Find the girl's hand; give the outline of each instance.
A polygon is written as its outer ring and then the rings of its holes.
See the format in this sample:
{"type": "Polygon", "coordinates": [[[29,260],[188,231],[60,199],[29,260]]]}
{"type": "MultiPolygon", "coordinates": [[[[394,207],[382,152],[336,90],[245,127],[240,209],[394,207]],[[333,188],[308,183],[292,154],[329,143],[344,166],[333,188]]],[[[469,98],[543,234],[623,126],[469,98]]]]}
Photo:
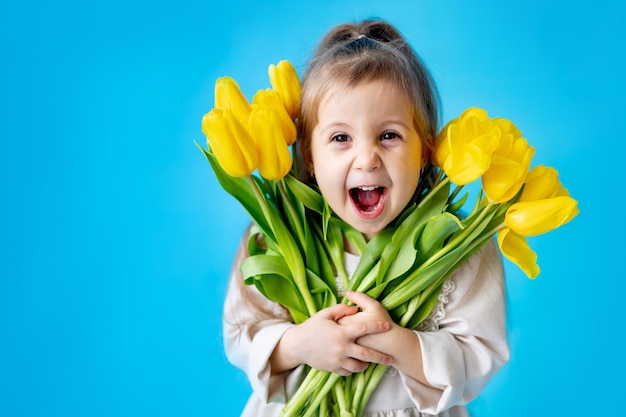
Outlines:
{"type": "Polygon", "coordinates": [[[418,337],[413,331],[398,325],[392,321],[386,309],[376,300],[364,293],[348,291],[346,297],[362,310],[356,314],[345,316],[339,320],[339,324],[352,326],[362,322],[379,321],[392,323],[388,332],[375,334],[371,333],[358,338],[356,342],[362,346],[391,356],[393,366],[425,384],[430,385],[424,376],[420,343],[418,337]]]}
{"type": "Polygon", "coordinates": [[[392,358],[388,355],[368,347],[356,343],[356,340],[368,335],[383,333],[389,330],[391,325],[390,321],[376,319],[355,321],[354,323],[337,323],[343,319],[355,315],[358,311],[358,307],[339,304],[322,310],[301,324],[291,327],[286,331],[276,347],[270,359],[273,374],[279,373],[305,363],[316,369],[334,372],[344,376],[365,370],[370,362],[389,364],[392,358]]]}
{"type": "Polygon", "coordinates": [[[390,331],[394,333],[390,334],[386,333],[385,335],[365,335],[358,339],[357,343],[365,347],[392,355],[394,346],[397,344],[394,335],[400,327],[393,322],[385,308],[376,300],[364,293],[358,292],[348,291],[346,297],[361,309],[358,313],[341,318],[338,322],[342,325],[349,325],[353,326],[363,322],[376,321],[391,323],[390,331]]]}

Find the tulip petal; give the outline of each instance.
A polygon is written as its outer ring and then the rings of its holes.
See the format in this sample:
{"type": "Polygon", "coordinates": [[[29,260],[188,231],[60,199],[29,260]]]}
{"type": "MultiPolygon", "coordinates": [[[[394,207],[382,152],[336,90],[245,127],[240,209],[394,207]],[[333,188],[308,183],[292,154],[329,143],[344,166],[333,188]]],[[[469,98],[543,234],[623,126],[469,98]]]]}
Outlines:
{"type": "Polygon", "coordinates": [[[458,185],[463,185],[471,183],[481,176],[485,172],[489,166],[491,157],[484,152],[481,148],[471,145],[467,145],[457,151],[451,146],[452,151],[450,157],[448,157],[442,167],[452,182],[458,185]]]}
{"type": "Polygon", "coordinates": [[[275,90],[279,93],[283,104],[289,116],[293,121],[297,117],[299,110],[301,90],[300,82],[296,71],[292,64],[288,61],[284,60],[279,62],[276,66],[270,65],[268,70],[271,84],[275,90]]]}
{"type": "Polygon", "coordinates": [[[562,186],[558,178],[558,171],[551,167],[547,167],[543,165],[538,165],[529,172],[525,182],[524,189],[520,197],[519,202],[524,202],[533,201],[561,196],[569,196],[569,193],[562,186]]]}
{"type": "Polygon", "coordinates": [[[498,147],[500,142],[500,129],[487,115],[485,110],[477,108],[469,108],[458,118],[448,123],[438,136],[435,145],[434,162],[443,169],[453,183],[461,186],[472,182],[479,178],[489,168],[492,154],[498,147]]]}
{"type": "Polygon", "coordinates": [[[505,228],[498,233],[497,241],[500,249],[504,256],[520,268],[529,278],[534,279],[539,275],[540,269],[536,262],[537,260],[537,254],[529,247],[525,238],[509,229],[505,228]]]}
{"type": "Polygon", "coordinates": [[[257,154],[253,140],[245,129],[234,116],[230,110],[225,110],[213,109],[209,113],[205,114],[202,120],[202,130],[206,137],[212,152],[225,172],[234,177],[240,178],[250,174],[256,167],[258,160],[257,154]]]}
{"type": "Polygon", "coordinates": [[[274,108],[255,107],[250,117],[250,130],[256,143],[256,148],[259,154],[258,169],[261,176],[269,180],[280,180],[289,172],[292,166],[292,160],[288,145],[285,140],[278,111],[274,108]]]}
{"type": "Polygon", "coordinates": [[[514,198],[518,193],[522,187],[527,176],[532,158],[535,152],[533,147],[528,145],[527,141],[521,137],[521,133],[508,119],[494,119],[502,135],[500,145],[493,153],[490,167],[482,178],[483,187],[489,200],[496,203],[501,203],[506,202],[514,198]]]}
{"type": "Polygon", "coordinates": [[[283,137],[288,146],[295,142],[297,133],[295,124],[282,104],[280,96],[276,91],[267,89],[265,90],[259,90],[253,98],[253,107],[256,106],[266,108],[271,108],[276,111],[278,117],[277,122],[283,131],[283,137]]]}
{"type": "Polygon", "coordinates": [[[238,120],[243,124],[246,125],[251,109],[249,102],[241,91],[239,86],[235,80],[230,77],[225,76],[217,79],[215,85],[215,97],[214,108],[222,110],[230,109],[238,120]]]}
{"type": "Polygon", "coordinates": [[[514,203],[508,210],[505,217],[505,222],[506,226],[523,236],[533,236],[549,232],[565,224],[574,218],[579,212],[577,205],[577,201],[570,197],[564,196],[528,202],[514,203]]]}

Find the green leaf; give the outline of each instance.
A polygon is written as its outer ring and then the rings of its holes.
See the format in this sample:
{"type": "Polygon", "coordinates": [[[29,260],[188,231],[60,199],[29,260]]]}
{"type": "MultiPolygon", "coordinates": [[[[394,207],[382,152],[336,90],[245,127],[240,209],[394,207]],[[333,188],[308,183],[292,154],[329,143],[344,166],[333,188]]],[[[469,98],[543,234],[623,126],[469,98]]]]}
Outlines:
{"type": "Polygon", "coordinates": [[[445,279],[457,266],[456,260],[463,252],[469,241],[452,250],[431,263],[426,267],[421,267],[404,277],[402,284],[394,288],[393,292],[386,296],[381,302],[386,309],[392,310],[416,296],[427,287],[439,279],[445,279]]]}
{"type": "Polygon", "coordinates": [[[418,208],[423,211],[421,215],[425,218],[428,218],[433,215],[441,213],[446,205],[450,190],[450,182],[446,182],[441,184],[431,191],[424,199],[418,203],[418,208]]]}
{"type": "Polygon", "coordinates": [[[433,255],[444,246],[447,239],[455,232],[463,228],[461,221],[452,214],[446,212],[430,218],[426,224],[423,231],[419,237],[416,243],[419,254],[418,261],[421,263],[433,255]]]}
{"type": "Polygon", "coordinates": [[[362,255],[365,250],[367,243],[363,234],[342,220],[336,217],[331,217],[330,222],[331,223],[340,228],[344,236],[356,250],[358,255],[362,255]]]}
{"type": "Polygon", "coordinates": [[[448,210],[449,212],[454,214],[458,213],[460,209],[464,206],[469,196],[469,191],[467,191],[462,198],[450,204],[448,210]]]}
{"type": "Polygon", "coordinates": [[[267,248],[259,246],[263,236],[258,226],[252,225],[250,229],[247,246],[248,251],[249,255],[253,256],[259,254],[264,254],[267,252],[267,248]]]}
{"type": "Polygon", "coordinates": [[[307,269],[307,280],[311,293],[315,299],[318,310],[337,304],[337,299],[333,290],[318,276],[311,271],[307,269]]]}
{"type": "Polygon", "coordinates": [[[387,229],[377,235],[371,240],[367,244],[362,254],[356,269],[350,281],[350,289],[355,290],[365,288],[374,283],[376,279],[374,276],[372,282],[365,282],[365,287],[363,287],[362,280],[369,274],[371,278],[370,272],[376,263],[377,264],[385,248],[389,243],[393,234],[393,229],[387,229]]]}
{"type": "Polygon", "coordinates": [[[375,299],[378,299],[379,297],[383,292],[389,283],[390,282],[384,281],[383,282],[366,291],[367,294],[371,297],[375,299]]]}
{"type": "Polygon", "coordinates": [[[418,303],[418,308],[407,323],[406,327],[410,329],[414,329],[426,319],[431,313],[437,302],[439,295],[441,291],[442,284],[440,284],[429,294],[427,294],[427,291],[423,291],[420,295],[420,299],[418,303]]]}
{"type": "Polygon", "coordinates": [[[324,200],[323,203],[322,220],[323,238],[326,239],[326,237],[328,226],[329,221],[332,216],[332,211],[326,200],[324,200]]]}
{"type": "Polygon", "coordinates": [[[306,305],[292,278],[291,273],[286,263],[282,257],[271,255],[255,255],[247,258],[242,262],[241,271],[244,277],[244,281],[246,285],[255,285],[260,292],[267,298],[284,306],[290,310],[294,310],[307,317],[307,310],[306,305]]]}
{"type": "Polygon", "coordinates": [[[283,178],[288,187],[296,198],[306,207],[320,214],[322,214],[324,210],[324,200],[321,194],[309,186],[299,180],[290,173],[283,178]]]}
{"type": "Polygon", "coordinates": [[[310,233],[311,241],[310,245],[314,248],[315,254],[314,256],[312,252],[307,251],[306,255],[307,259],[307,267],[323,279],[328,286],[336,293],[336,284],[334,280],[335,274],[327,246],[322,239],[321,234],[321,225],[316,221],[309,218],[310,222],[310,233]],[[317,271],[310,267],[311,263],[309,259],[318,265],[318,270],[317,271]],[[317,257],[313,261],[313,256],[317,257]]]}

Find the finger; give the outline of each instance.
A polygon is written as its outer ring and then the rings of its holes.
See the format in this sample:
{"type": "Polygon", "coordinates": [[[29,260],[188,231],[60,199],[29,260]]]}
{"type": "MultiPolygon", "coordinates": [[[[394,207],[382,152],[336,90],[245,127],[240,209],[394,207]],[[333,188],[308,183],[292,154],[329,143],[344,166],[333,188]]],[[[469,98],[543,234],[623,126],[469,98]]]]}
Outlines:
{"type": "Polygon", "coordinates": [[[362,363],[378,363],[387,365],[391,364],[393,359],[391,356],[370,348],[355,344],[351,351],[350,357],[355,360],[362,363]]]}
{"type": "Polygon", "coordinates": [[[319,314],[324,317],[328,318],[334,321],[337,321],[346,316],[352,315],[358,313],[358,307],[354,306],[349,306],[345,304],[338,304],[321,310],[319,314]]]}
{"type": "Polygon", "coordinates": [[[347,291],[346,297],[352,302],[358,306],[363,310],[373,309],[378,306],[378,302],[366,294],[362,292],[347,291]]]}
{"type": "Polygon", "coordinates": [[[343,375],[343,376],[347,376],[353,373],[361,372],[368,368],[369,362],[360,361],[360,360],[352,358],[347,358],[349,359],[344,360],[342,364],[342,368],[337,372],[343,375]]]}
{"type": "Polygon", "coordinates": [[[374,334],[383,333],[391,329],[391,327],[389,323],[385,321],[375,320],[370,320],[366,321],[362,321],[346,325],[348,326],[347,332],[349,337],[353,340],[355,340],[359,338],[370,334],[374,334]]]}

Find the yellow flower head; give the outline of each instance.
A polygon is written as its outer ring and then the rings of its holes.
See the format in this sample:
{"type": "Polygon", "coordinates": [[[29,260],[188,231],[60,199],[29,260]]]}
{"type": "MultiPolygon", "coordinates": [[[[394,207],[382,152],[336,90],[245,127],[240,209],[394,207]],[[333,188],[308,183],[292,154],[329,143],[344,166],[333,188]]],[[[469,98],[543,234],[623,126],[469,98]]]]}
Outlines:
{"type": "Polygon", "coordinates": [[[256,169],[258,161],[257,151],[254,143],[248,132],[235,115],[233,111],[229,109],[214,109],[203,116],[202,123],[202,130],[206,137],[210,148],[218,162],[225,172],[231,176],[240,178],[248,175],[256,169]]]}
{"type": "Polygon", "coordinates": [[[523,185],[527,175],[534,152],[534,148],[528,145],[527,140],[521,137],[521,133],[512,122],[506,119],[499,118],[494,120],[500,131],[500,144],[491,157],[491,162],[489,168],[482,177],[482,182],[483,188],[489,200],[496,203],[500,203],[508,201],[515,197],[523,185]]]}
{"type": "Polygon", "coordinates": [[[295,69],[289,61],[283,60],[276,65],[270,65],[268,70],[269,74],[270,82],[274,89],[279,93],[281,100],[291,119],[295,120],[299,112],[301,91],[301,85],[295,69]]]}
{"type": "Polygon", "coordinates": [[[545,233],[564,225],[578,215],[579,211],[576,200],[570,197],[569,193],[562,185],[558,178],[558,172],[553,168],[538,165],[528,173],[520,199],[508,209],[505,218],[505,225],[517,233],[526,236],[531,236],[545,233]]]}
{"type": "Polygon", "coordinates": [[[500,130],[498,126],[492,119],[488,118],[486,110],[476,108],[470,108],[463,112],[460,117],[449,122],[437,137],[435,144],[434,160],[435,164],[443,169],[452,182],[458,185],[464,185],[472,182],[485,173],[490,166],[492,153],[500,146],[500,130]]]}
{"type": "Polygon", "coordinates": [[[214,108],[221,110],[230,110],[233,114],[242,124],[247,125],[247,121],[251,111],[251,107],[247,99],[241,91],[239,86],[233,78],[225,76],[217,79],[215,85],[215,91],[214,108]]]}
{"type": "Polygon", "coordinates": [[[275,110],[278,117],[275,122],[279,125],[282,131],[282,136],[288,146],[295,142],[297,133],[295,124],[290,117],[282,103],[280,96],[276,91],[268,89],[265,90],[259,90],[253,98],[252,105],[258,107],[270,109],[270,108],[275,110]]]}
{"type": "Polygon", "coordinates": [[[289,148],[284,138],[280,120],[281,116],[276,108],[270,107],[254,106],[250,117],[250,130],[258,152],[259,158],[258,170],[261,176],[269,180],[280,180],[290,171],[292,164],[292,160],[289,148]]]}
{"type": "Polygon", "coordinates": [[[533,236],[543,234],[555,229],[567,223],[575,217],[579,212],[577,205],[577,201],[570,197],[563,196],[526,202],[519,202],[512,205],[507,211],[505,218],[505,225],[519,234],[525,236],[533,236]]]}
{"type": "Polygon", "coordinates": [[[557,197],[560,196],[569,196],[568,190],[564,188],[559,180],[558,173],[556,169],[542,165],[538,165],[529,172],[524,185],[524,188],[520,197],[519,202],[533,201],[557,197]]]}

